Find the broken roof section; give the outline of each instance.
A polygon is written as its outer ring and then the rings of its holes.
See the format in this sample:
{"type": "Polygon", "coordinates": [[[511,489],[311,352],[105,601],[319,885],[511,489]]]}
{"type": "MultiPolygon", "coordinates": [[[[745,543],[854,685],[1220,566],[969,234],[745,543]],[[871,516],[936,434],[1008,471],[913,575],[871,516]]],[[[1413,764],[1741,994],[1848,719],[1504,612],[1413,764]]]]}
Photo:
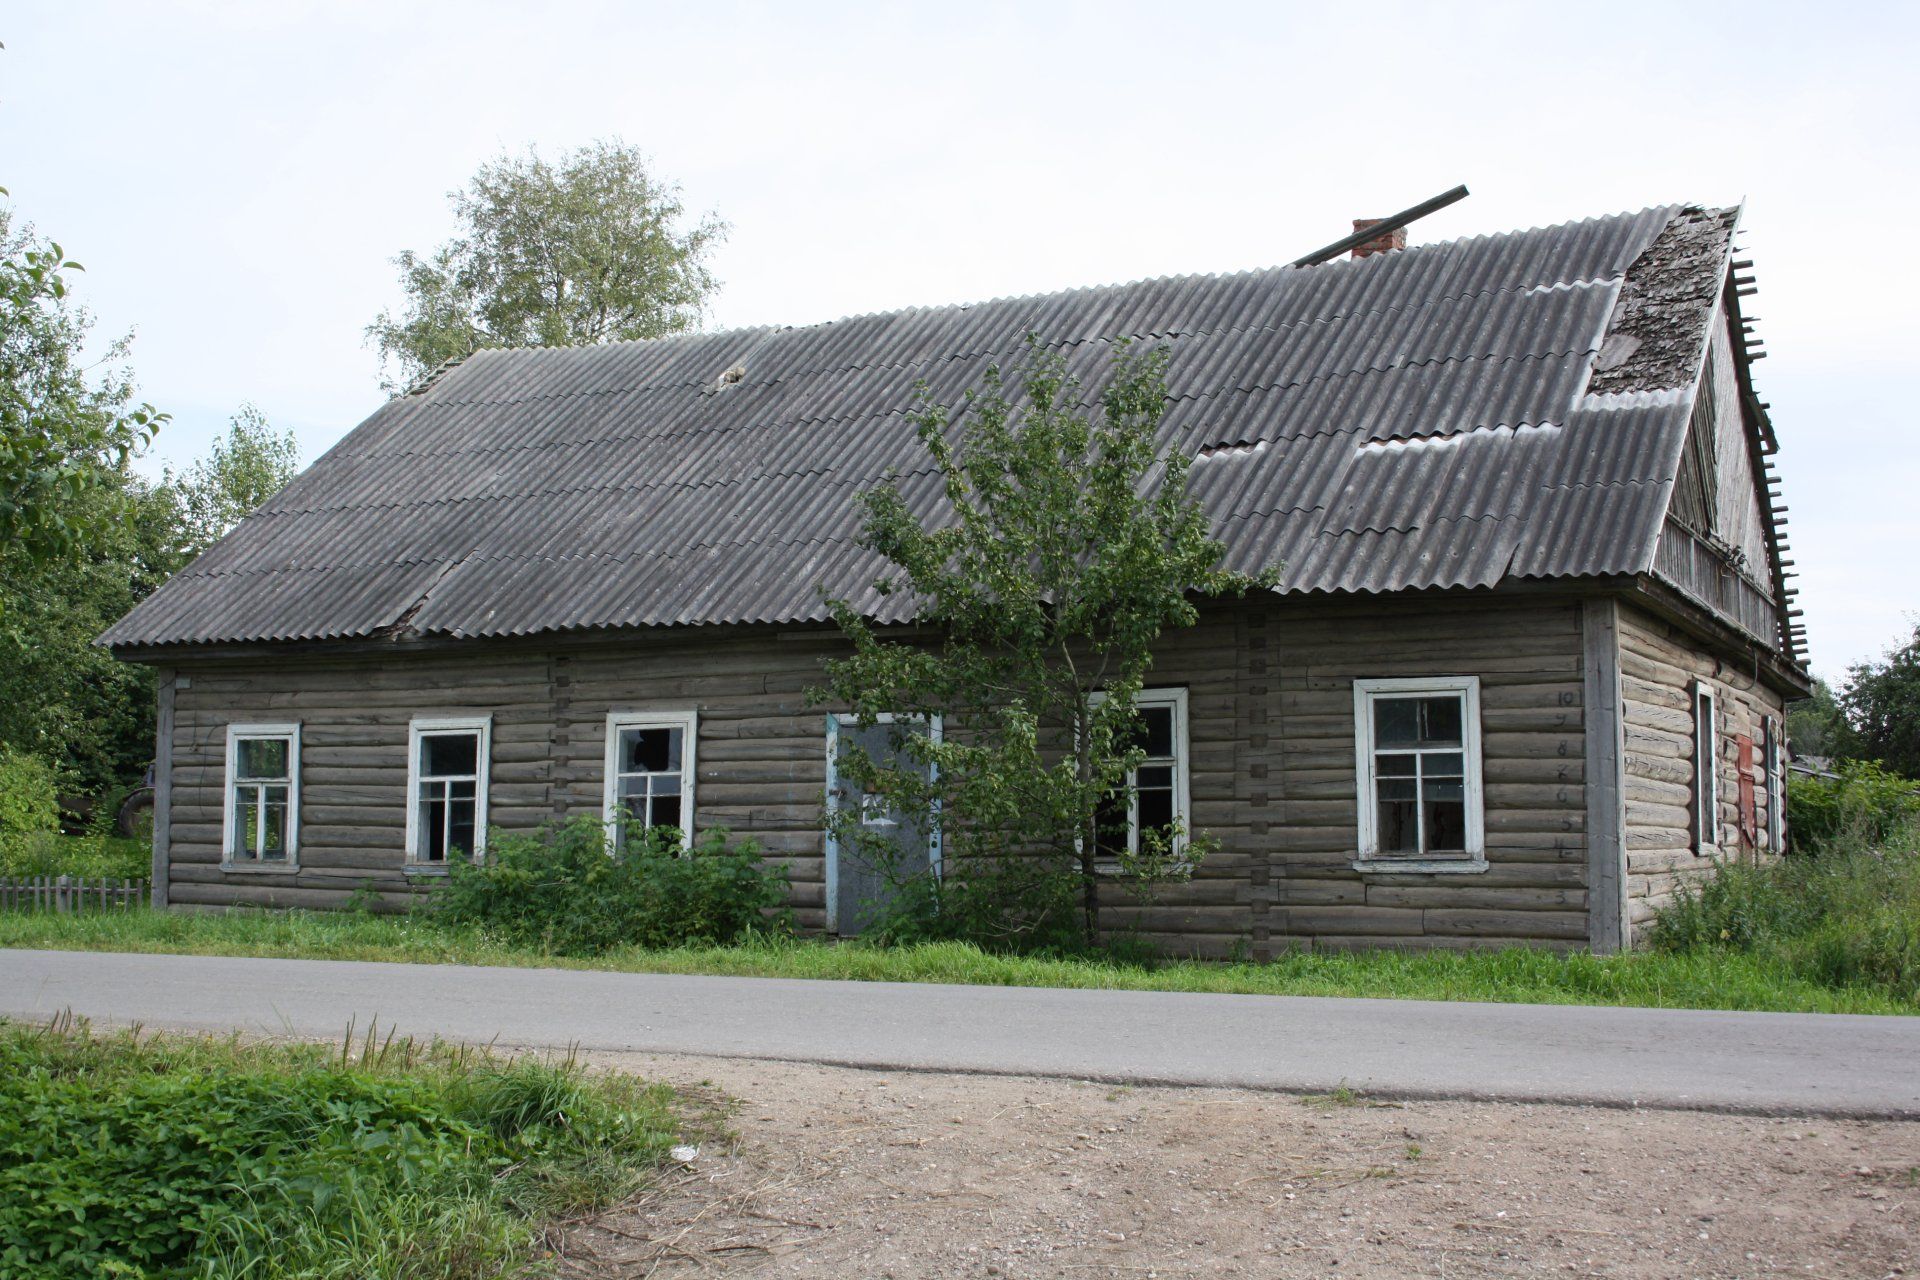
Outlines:
{"type": "Polygon", "coordinates": [[[893,621],[908,604],[871,591],[880,564],[860,543],[859,491],[893,474],[921,513],[935,512],[939,487],[907,416],[922,380],[943,403],[956,403],[993,365],[1018,366],[1030,332],[1096,389],[1119,338],[1168,346],[1168,442],[1200,455],[1192,480],[1236,569],[1282,565],[1283,592],[1378,592],[1647,571],[1659,536],[1731,236],[1732,212],[1666,207],[1509,234],[1471,238],[1321,266],[1147,281],[1039,296],[862,316],[809,327],[748,329],[574,349],[484,351],[375,413],[285,490],[101,637],[114,646],[290,641],[400,634],[466,638],[644,626],[821,620],[830,594],[893,621]]]}

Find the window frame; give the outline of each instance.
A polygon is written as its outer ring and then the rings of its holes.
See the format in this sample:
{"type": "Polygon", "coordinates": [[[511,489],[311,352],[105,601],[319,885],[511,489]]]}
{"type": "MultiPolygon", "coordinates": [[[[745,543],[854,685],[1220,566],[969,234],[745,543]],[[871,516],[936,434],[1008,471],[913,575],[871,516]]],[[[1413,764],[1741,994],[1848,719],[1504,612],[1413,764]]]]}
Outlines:
{"type": "Polygon", "coordinates": [[[476,863],[484,860],[490,785],[492,715],[477,716],[417,717],[409,722],[408,747],[407,805],[405,828],[405,865],[409,872],[444,874],[451,859],[432,860],[422,857],[418,845],[421,834],[419,822],[420,786],[426,780],[421,773],[421,740],[426,737],[470,733],[477,736],[475,787],[475,824],[474,847],[469,856],[476,863]]]}
{"type": "Polygon", "coordinates": [[[221,858],[221,869],[225,872],[269,874],[292,874],[299,870],[299,831],[301,776],[301,722],[239,722],[226,725],[221,858]],[[236,856],[235,841],[237,835],[234,818],[240,743],[245,740],[286,740],[288,746],[286,858],[280,861],[267,862],[254,855],[244,857],[236,856]]]}
{"type": "Polygon", "coordinates": [[[1690,710],[1693,723],[1693,742],[1691,754],[1692,777],[1690,785],[1692,806],[1690,840],[1691,850],[1696,856],[1713,856],[1719,852],[1719,813],[1720,783],[1718,761],[1719,698],[1717,690],[1706,680],[1696,678],[1690,685],[1690,710]],[[1701,708],[1704,699],[1707,709],[1705,733],[1702,737],[1701,708]]]}
{"type": "MultiPolygon", "coordinates": [[[[1193,834],[1190,787],[1191,763],[1188,690],[1185,686],[1143,687],[1132,700],[1135,711],[1145,707],[1166,706],[1172,709],[1174,819],[1181,829],[1172,851],[1175,861],[1183,864],[1193,834]]],[[[1139,852],[1139,812],[1136,770],[1128,770],[1128,856],[1137,857],[1139,852]]],[[[1119,857],[1096,853],[1095,868],[1097,873],[1112,875],[1125,874],[1119,857]]],[[[1109,695],[1096,691],[1089,697],[1089,705],[1096,706],[1104,703],[1109,695]]]]}
{"type": "Polygon", "coordinates": [[[662,711],[612,711],[608,713],[603,764],[603,817],[610,851],[614,848],[619,828],[619,735],[624,729],[679,728],[683,730],[681,777],[681,830],[684,844],[691,849],[694,837],[695,796],[698,713],[695,709],[662,711]]]}
{"type": "Polygon", "coordinates": [[[1763,718],[1764,738],[1763,768],[1767,787],[1767,847],[1771,852],[1785,853],[1785,765],[1782,721],[1778,717],[1767,716],[1763,718]]]}
{"type": "Polygon", "coordinates": [[[1353,681],[1357,824],[1357,855],[1352,864],[1357,871],[1397,874],[1422,873],[1446,874],[1483,872],[1487,869],[1480,677],[1469,675],[1374,678],[1357,678],[1353,681]],[[1374,772],[1374,703],[1390,697],[1456,695],[1461,701],[1465,848],[1460,854],[1435,855],[1423,851],[1413,854],[1382,853],[1379,848],[1378,811],[1378,780],[1374,772]]]}

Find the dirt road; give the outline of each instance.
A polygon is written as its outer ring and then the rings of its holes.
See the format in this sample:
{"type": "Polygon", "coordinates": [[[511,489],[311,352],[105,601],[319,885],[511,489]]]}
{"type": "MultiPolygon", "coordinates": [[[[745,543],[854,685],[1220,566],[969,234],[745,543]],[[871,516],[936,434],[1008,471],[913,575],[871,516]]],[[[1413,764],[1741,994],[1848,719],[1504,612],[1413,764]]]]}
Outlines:
{"type": "Polygon", "coordinates": [[[601,1053],[592,1062],[690,1084],[705,1082],[743,1101],[731,1121],[738,1140],[705,1149],[646,1203],[570,1234],[565,1273],[577,1276],[990,1277],[1417,1277],[1891,1277],[1920,1272],[1920,1123],[1765,1118],[1542,1105],[1441,1102],[1397,1104],[1216,1089],[1135,1088],[1011,1077],[882,1072],[733,1060],[601,1053]]]}

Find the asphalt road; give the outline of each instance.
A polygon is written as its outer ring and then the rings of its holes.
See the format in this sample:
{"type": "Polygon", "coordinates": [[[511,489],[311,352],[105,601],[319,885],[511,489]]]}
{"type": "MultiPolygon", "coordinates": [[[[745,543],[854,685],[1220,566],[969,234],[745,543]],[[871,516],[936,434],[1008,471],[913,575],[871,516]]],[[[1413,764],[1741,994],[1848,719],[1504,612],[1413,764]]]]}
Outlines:
{"type": "Polygon", "coordinates": [[[789,1060],[901,1070],[917,1069],[1322,1092],[1344,1085],[1383,1097],[1573,1102],[1729,1111],[1920,1118],[1920,1018],[1757,1013],[814,981],[245,958],[0,950],[0,1015],[43,1019],[67,1009],[103,1023],[323,1037],[374,1024],[406,1034],[517,1046],[564,1047],[789,1060]]]}

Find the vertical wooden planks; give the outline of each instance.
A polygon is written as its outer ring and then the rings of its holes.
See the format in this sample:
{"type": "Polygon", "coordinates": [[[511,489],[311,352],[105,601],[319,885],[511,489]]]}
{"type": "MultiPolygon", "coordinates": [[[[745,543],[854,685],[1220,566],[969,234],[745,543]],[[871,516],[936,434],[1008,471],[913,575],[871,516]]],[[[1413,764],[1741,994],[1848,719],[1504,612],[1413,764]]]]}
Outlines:
{"type": "Polygon", "coordinates": [[[1583,688],[1585,723],[1589,946],[1595,954],[1615,954],[1626,947],[1624,753],[1617,602],[1609,596],[1586,599],[1582,607],[1583,688]]]}
{"type": "Polygon", "coordinates": [[[161,670],[157,686],[156,749],[154,766],[153,840],[151,877],[152,904],[157,910],[168,906],[168,883],[171,835],[170,826],[175,720],[175,690],[177,675],[173,670],[161,670]]]}

